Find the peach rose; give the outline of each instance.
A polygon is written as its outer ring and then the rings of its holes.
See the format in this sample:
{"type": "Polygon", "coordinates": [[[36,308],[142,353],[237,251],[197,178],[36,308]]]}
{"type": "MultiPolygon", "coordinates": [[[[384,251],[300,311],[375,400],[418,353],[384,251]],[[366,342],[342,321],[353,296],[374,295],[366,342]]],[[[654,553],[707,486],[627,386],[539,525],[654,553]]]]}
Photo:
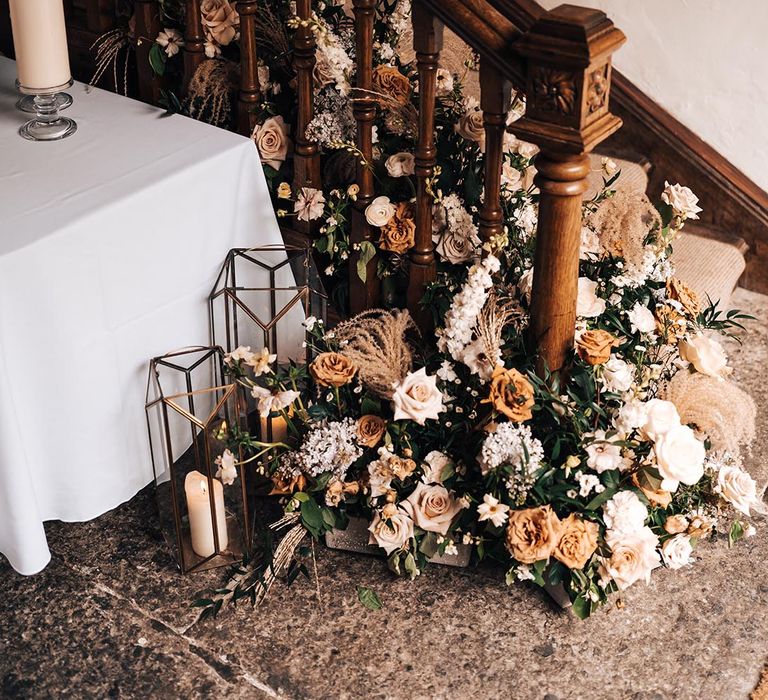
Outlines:
{"type": "Polygon", "coordinates": [[[667,517],[667,518],[663,526],[666,532],[673,535],[683,533],[687,531],[689,526],[689,522],[687,517],[681,514],[677,514],[667,517]]]}
{"type": "Polygon", "coordinates": [[[228,0],[202,0],[200,7],[203,29],[206,39],[214,45],[225,46],[230,44],[238,35],[240,19],[236,10],[228,0]]]}
{"type": "Polygon", "coordinates": [[[378,416],[369,414],[363,416],[357,421],[358,443],[364,446],[372,448],[376,446],[382,438],[386,429],[386,422],[378,416]]]}
{"type": "Polygon", "coordinates": [[[666,287],[668,297],[680,303],[686,313],[692,318],[696,318],[701,310],[701,305],[697,294],[687,285],[678,278],[672,277],[667,280],[666,287]]]}
{"type": "Polygon", "coordinates": [[[419,482],[411,495],[404,501],[400,505],[411,517],[416,525],[424,530],[437,533],[445,536],[453,520],[463,507],[462,503],[453,496],[444,486],[437,484],[429,485],[419,482]]]}
{"type": "Polygon", "coordinates": [[[582,519],[573,512],[562,522],[560,538],[553,552],[554,557],[571,569],[579,569],[583,568],[597,548],[599,527],[596,523],[582,519]]]}
{"type": "Polygon", "coordinates": [[[286,160],[289,148],[288,128],[284,121],[282,115],[268,118],[262,125],[257,125],[254,129],[251,137],[257,147],[262,162],[278,171],[282,164],[286,160]]]}
{"type": "Polygon", "coordinates": [[[396,207],[394,216],[382,227],[380,245],[383,250],[401,254],[404,253],[415,244],[415,223],[413,219],[413,213],[411,205],[406,202],[401,202],[396,207]]]}
{"type": "Polygon", "coordinates": [[[619,342],[615,336],[608,332],[603,330],[588,330],[581,334],[576,343],[578,355],[586,362],[591,365],[599,365],[604,363],[611,357],[611,349],[618,346],[619,342]]]}
{"type": "Polygon", "coordinates": [[[329,387],[340,387],[350,382],[353,378],[357,370],[356,366],[345,356],[339,353],[333,352],[326,352],[318,355],[315,359],[309,366],[310,373],[318,385],[329,387]]]}
{"type": "Polygon", "coordinates": [[[388,513],[386,518],[382,518],[379,513],[375,514],[372,522],[368,529],[370,533],[369,544],[375,544],[382,548],[389,556],[393,551],[405,547],[414,534],[414,524],[410,517],[402,511],[396,509],[394,513],[388,513]]]}
{"type": "Polygon", "coordinates": [[[525,564],[532,564],[540,560],[549,559],[560,539],[561,523],[551,506],[547,505],[529,509],[510,511],[506,534],[506,546],[511,555],[518,561],[525,564]]]}
{"type": "Polygon", "coordinates": [[[483,401],[491,403],[495,409],[515,422],[523,422],[533,417],[531,409],[534,404],[533,388],[526,378],[515,369],[508,370],[499,364],[494,370],[491,379],[489,398],[483,401]]]}
{"type": "Polygon", "coordinates": [[[373,71],[373,88],[375,92],[380,93],[379,102],[382,108],[385,108],[393,102],[401,106],[405,106],[409,102],[411,94],[411,87],[409,79],[399,71],[396,67],[387,65],[380,65],[373,71]]]}

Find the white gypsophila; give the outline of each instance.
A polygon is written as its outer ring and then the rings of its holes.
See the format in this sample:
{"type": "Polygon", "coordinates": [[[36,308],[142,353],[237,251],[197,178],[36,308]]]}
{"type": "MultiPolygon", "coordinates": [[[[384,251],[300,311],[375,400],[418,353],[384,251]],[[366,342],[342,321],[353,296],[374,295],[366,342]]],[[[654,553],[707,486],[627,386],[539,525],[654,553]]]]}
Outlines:
{"type": "Polygon", "coordinates": [[[284,454],[281,458],[280,470],[294,476],[300,473],[314,477],[331,471],[337,479],[343,481],[348,469],[364,452],[357,441],[358,435],[357,422],[349,417],[336,422],[323,422],[309,431],[298,450],[284,454]]]}
{"type": "Polygon", "coordinates": [[[539,469],[544,456],[543,446],[539,440],[532,436],[530,427],[511,423],[504,423],[497,426],[496,430],[488,435],[483,442],[478,460],[481,470],[484,475],[502,466],[511,466],[515,473],[526,477],[531,475],[539,469]]]}
{"type": "Polygon", "coordinates": [[[634,491],[624,490],[617,493],[603,505],[603,519],[607,528],[617,533],[629,534],[638,531],[644,527],[645,520],[648,516],[648,510],[634,491]]]}
{"type": "Polygon", "coordinates": [[[628,363],[612,354],[610,359],[602,365],[602,381],[605,389],[609,392],[621,394],[627,392],[630,388],[634,378],[632,368],[628,363]]]}
{"type": "Polygon", "coordinates": [[[500,260],[493,255],[489,255],[480,262],[474,265],[469,270],[468,277],[461,290],[454,298],[451,307],[445,315],[445,326],[439,333],[437,344],[440,351],[447,352],[457,361],[462,361],[463,350],[472,340],[473,332],[477,318],[486,302],[489,291],[493,285],[492,275],[500,270],[500,260]]]}
{"type": "Polygon", "coordinates": [[[578,473],[575,478],[579,484],[579,495],[582,497],[586,497],[593,491],[597,494],[604,492],[605,488],[596,475],[587,473],[578,473]]]}

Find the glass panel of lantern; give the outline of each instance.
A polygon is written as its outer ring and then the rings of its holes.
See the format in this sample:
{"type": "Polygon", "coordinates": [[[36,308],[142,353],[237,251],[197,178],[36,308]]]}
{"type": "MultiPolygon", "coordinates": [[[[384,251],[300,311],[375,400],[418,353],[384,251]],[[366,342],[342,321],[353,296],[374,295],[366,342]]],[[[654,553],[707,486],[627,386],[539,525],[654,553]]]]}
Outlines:
{"type": "MultiPolygon", "coordinates": [[[[326,314],[326,296],[322,293],[318,275],[309,247],[297,245],[270,246],[230,250],[209,298],[211,333],[211,342],[221,346],[228,354],[240,347],[247,348],[250,352],[259,353],[265,348],[277,358],[271,366],[285,366],[292,361],[303,363],[312,360],[311,346],[306,343],[305,319],[313,317],[324,321],[326,314]]],[[[258,416],[256,399],[243,387],[242,398],[246,406],[249,429],[259,440],[270,443],[283,440],[287,434],[286,420],[275,411],[264,417],[258,416]]]]}
{"type": "Polygon", "coordinates": [[[241,416],[241,399],[236,384],[226,382],[223,370],[223,350],[218,347],[190,347],[152,359],[150,363],[146,402],[146,412],[161,530],[166,540],[173,549],[182,574],[236,563],[250,550],[252,525],[245,465],[237,440],[241,416]]]}

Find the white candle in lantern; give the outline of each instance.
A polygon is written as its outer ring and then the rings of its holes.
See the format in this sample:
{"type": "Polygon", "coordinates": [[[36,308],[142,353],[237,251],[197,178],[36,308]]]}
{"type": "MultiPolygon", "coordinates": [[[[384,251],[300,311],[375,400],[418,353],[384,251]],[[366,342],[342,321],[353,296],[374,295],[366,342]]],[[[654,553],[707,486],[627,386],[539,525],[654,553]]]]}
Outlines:
{"type": "MultiPolygon", "coordinates": [[[[197,471],[192,471],[185,477],[185,491],[189,520],[192,548],[195,553],[202,557],[208,557],[216,552],[208,480],[205,475],[197,471]]],[[[214,501],[220,551],[226,550],[228,543],[228,539],[223,489],[222,483],[218,479],[213,479],[214,501]]]]}
{"type": "Polygon", "coordinates": [[[271,422],[272,432],[271,442],[284,442],[288,435],[288,425],[286,420],[281,414],[271,418],[262,416],[261,419],[261,436],[263,441],[269,440],[268,426],[271,422]]]}
{"type": "Polygon", "coordinates": [[[65,85],[71,79],[63,4],[63,0],[10,0],[10,11],[14,48],[16,57],[18,81],[23,88],[42,90],[65,85]]]}

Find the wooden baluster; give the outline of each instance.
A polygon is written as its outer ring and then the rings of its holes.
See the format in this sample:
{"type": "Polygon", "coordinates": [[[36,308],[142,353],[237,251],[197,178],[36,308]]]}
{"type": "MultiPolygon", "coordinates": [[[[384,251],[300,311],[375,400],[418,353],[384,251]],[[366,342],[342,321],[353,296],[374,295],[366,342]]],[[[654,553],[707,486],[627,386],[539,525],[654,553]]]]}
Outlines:
{"type": "Polygon", "coordinates": [[[261,99],[261,92],[258,77],[254,17],[258,9],[258,0],[238,0],[237,7],[240,18],[240,61],[241,69],[240,86],[238,98],[238,131],[245,136],[250,136],[255,125],[255,115],[256,107],[261,99]]]}
{"type": "Polygon", "coordinates": [[[500,192],[504,153],[503,144],[506,127],[506,114],[511,95],[510,86],[496,68],[481,59],[480,73],[481,105],[483,112],[485,135],[484,178],[484,198],[479,217],[479,232],[481,240],[485,242],[502,234],[504,226],[500,192]]]}
{"type": "Polygon", "coordinates": [[[98,34],[102,34],[113,28],[115,23],[115,4],[113,0],[89,0],[86,6],[86,24],[89,31],[98,34]]]}
{"type": "Polygon", "coordinates": [[[587,190],[586,178],[590,169],[587,153],[621,126],[621,121],[608,111],[611,63],[611,54],[626,40],[601,11],[563,5],[541,17],[514,47],[526,60],[526,116],[513,125],[514,133],[539,145],[542,150],[536,160],[538,174],[535,181],[541,192],[540,197],[531,309],[530,330],[538,347],[537,372],[558,371],[563,367],[573,349],[578,287],[580,236],[582,221],[582,195],[587,190]]]}
{"type": "Polygon", "coordinates": [[[149,53],[161,28],[159,3],[155,0],[136,0],[135,7],[135,29],[137,77],[139,97],[143,101],[153,104],[158,104],[160,97],[160,82],[151,67],[149,60],[149,53]]]}
{"type": "MultiPolygon", "coordinates": [[[[373,174],[369,167],[372,160],[372,129],[377,109],[376,101],[372,95],[373,30],[376,0],[353,0],[356,31],[356,50],[357,76],[353,110],[357,125],[356,145],[360,153],[356,167],[356,180],[360,189],[351,215],[351,241],[353,246],[374,241],[375,231],[366,221],[365,210],[374,198],[373,174]]],[[[360,278],[357,271],[357,262],[360,256],[359,251],[353,250],[349,259],[350,307],[353,314],[378,306],[380,297],[380,286],[377,274],[377,256],[373,257],[366,265],[367,273],[365,283],[360,278]]]]}
{"type": "MultiPolygon", "coordinates": [[[[315,53],[316,49],[314,34],[309,26],[300,27],[295,32],[293,65],[297,75],[297,92],[298,106],[297,129],[295,136],[294,167],[294,188],[308,187],[321,189],[320,157],[318,145],[306,137],[306,129],[313,117],[313,101],[314,97],[313,80],[313,73],[316,61],[315,53]]],[[[311,16],[311,0],[297,0],[297,16],[302,20],[308,20],[311,16]]],[[[293,227],[307,234],[310,230],[310,223],[295,221],[293,227]]]]}
{"type": "Polygon", "coordinates": [[[186,94],[190,83],[197,69],[205,59],[205,42],[200,9],[200,0],[187,0],[186,4],[184,45],[183,54],[184,64],[183,85],[182,92],[186,94]]]}
{"type": "Polygon", "coordinates": [[[415,223],[416,227],[415,244],[410,253],[410,263],[407,302],[408,309],[422,331],[427,331],[433,323],[431,313],[420,305],[427,284],[435,280],[436,266],[432,236],[433,198],[428,191],[428,180],[433,177],[436,160],[435,135],[435,113],[436,79],[440,51],[442,47],[442,23],[438,22],[429,10],[419,3],[414,3],[412,13],[412,18],[419,84],[419,127],[418,140],[415,152],[415,173],[417,180],[417,191],[415,223]]]}

